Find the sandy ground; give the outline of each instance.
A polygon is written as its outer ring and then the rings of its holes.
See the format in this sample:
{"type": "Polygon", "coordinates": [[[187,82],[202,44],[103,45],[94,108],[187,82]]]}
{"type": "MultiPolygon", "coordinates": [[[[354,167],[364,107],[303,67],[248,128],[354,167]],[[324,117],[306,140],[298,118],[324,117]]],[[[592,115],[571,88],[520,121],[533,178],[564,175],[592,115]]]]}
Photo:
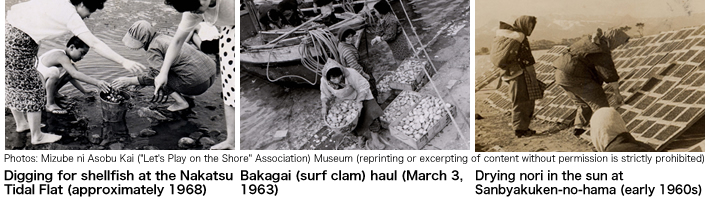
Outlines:
{"type": "MultiPolygon", "coordinates": [[[[585,140],[573,136],[570,129],[564,125],[544,122],[541,120],[533,120],[529,128],[537,131],[536,135],[532,137],[516,138],[514,131],[510,126],[511,118],[511,112],[502,112],[492,107],[484,101],[495,90],[493,84],[490,84],[475,94],[475,113],[481,115],[483,119],[475,120],[475,151],[523,152],[588,152],[593,151],[592,144],[585,140]]],[[[476,67],[475,72],[478,77],[486,71],[490,69],[491,64],[487,55],[475,56],[476,67]]],[[[533,51],[534,57],[538,58],[546,52],[544,51],[533,51]]]]}

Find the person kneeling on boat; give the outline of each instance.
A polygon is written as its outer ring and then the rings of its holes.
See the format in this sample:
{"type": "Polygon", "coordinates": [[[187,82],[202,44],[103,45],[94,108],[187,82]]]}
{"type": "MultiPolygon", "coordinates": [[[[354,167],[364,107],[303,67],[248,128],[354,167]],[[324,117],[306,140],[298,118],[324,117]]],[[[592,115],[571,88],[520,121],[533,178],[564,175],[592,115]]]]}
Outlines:
{"type": "Polygon", "coordinates": [[[269,2],[265,3],[259,7],[259,22],[266,32],[268,30],[279,29],[283,28],[282,19],[283,18],[280,12],[278,11],[277,6],[269,2]]]}
{"type": "MultiPolygon", "coordinates": [[[[162,112],[175,112],[187,109],[194,106],[185,99],[184,95],[199,95],[205,92],[216,80],[217,68],[214,60],[202,52],[189,45],[184,45],[169,72],[167,85],[161,88],[164,94],[169,94],[176,102],[165,109],[168,111],[158,110],[163,114],[162,112]]],[[[142,20],[134,23],[130,28],[122,40],[127,47],[134,49],[143,49],[147,51],[148,57],[148,62],[151,67],[146,74],[136,77],[122,77],[113,81],[112,86],[115,88],[122,88],[130,85],[153,86],[155,77],[159,74],[159,70],[155,68],[161,67],[172,37],[156,32],[149,22],[142,20]]],[[[164,102],[168,98],[156,99],[157,102],[164,102]]]]}
{"type": "MultiPolygon", "coordinates": [[[[321,93],[322,109],[321,111],[324,118],[327,112],[328,103],[337,98],[344,100],[353,100],[363,103],[363,107],[356,127],[353,132],[355,135],[360,136],[368,137],[370,142],[366,142],[366,147],[372,149],[384,149],[385,147],[380,138],[378,133],[369,131],[369,127],[373,124],[374,120],[383,115],[383,111],[377,103],[372,95],[368,81],[354,69],[344,67],[330,57],[323,68],[320,87],[321,93]]],[[[359,144],[363,143],[362,139],[359,144]]]]}
{"type": "Polygon", "coordinates": [[[277,9],[280,13],[282,19],[281,20],[282,24],[285,28],[289,26],[292,28],[292,27],[296,27],[302,24],[303,23],[302,18],[302,14],[298,9],[299,3],[295,0],[283,0],[277,5],[277,9]]]}

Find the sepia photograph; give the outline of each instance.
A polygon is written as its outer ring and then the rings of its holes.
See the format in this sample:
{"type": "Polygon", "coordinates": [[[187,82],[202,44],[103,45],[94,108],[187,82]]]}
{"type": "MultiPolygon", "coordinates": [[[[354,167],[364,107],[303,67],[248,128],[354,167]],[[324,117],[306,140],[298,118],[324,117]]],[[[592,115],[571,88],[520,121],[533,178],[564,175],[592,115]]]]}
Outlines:
{"type": "Polygon", "coordinates": [[[470,0],[436,1],[404,0],[241,0],[240,14],[240,149],[245,150],[462,150],[470,149],[470,0]]]}
{"type": "Polygon", "coordinates": [[[235,149],[235,93],[235,38],[235,20],[236,2],[232,0],[5,0],[5,150],[180,150],[235,149]]]}
{"type": "Polygon", "coordinates": [[[705,1],[693,0],[636,0],[614,1],[610,0],[564,1],[544,0],[538,1],[516,0],[489,1],[482,0],[475,3],[475,151],[484,152],[705,152],[705,1]]]}

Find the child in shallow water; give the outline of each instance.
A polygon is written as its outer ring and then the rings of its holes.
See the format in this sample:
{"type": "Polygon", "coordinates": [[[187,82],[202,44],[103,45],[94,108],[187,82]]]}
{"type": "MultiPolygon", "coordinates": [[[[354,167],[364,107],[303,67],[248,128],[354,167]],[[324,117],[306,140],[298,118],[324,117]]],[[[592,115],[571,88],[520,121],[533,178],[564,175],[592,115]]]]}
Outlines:
{"type": "Polygon", "coordinates": [[[42,40],[51,39],[70,33],[80,38],[90,46],[95,49],[98,54],[121,65],[126,69],[134,73],[143,71],[146,67],[134,61],[126,59],[115,52],[89,30],[83,20],[98,10],[104,8],[105,0],[29,0],[14,5],[6,12],[5,19],[5,106],[10,109],[16,124],[16,132],[30,131],[32,144],[52,143],[62,139],[60,135],[45,133],[40,130],[40,126],[42,111],[46,105],[46,91],[36,66],[38,53],[42,40]]]}
{"type": "Polygon", "coordinates": [[[64,86],[68,81],[80,91],[85,94],[90,94],[80,84],[77,80],[88,83],[97,87],[104,92],[110,91],[110,84],[104,81],[93,78],[77,70],[74,62],[80,61],[88,52],[90,47],[76,36],[73,36],[68,42],[65,49],[53,49],[48,51],[40,56],[38,61],[37,68],[44,81],[47,95],[47,99],[45,107],[47,112],[51,112],[55,114],[65,114],[68,112],[56,104],[56,100],[59,96],[58,90],[64,86]]]}

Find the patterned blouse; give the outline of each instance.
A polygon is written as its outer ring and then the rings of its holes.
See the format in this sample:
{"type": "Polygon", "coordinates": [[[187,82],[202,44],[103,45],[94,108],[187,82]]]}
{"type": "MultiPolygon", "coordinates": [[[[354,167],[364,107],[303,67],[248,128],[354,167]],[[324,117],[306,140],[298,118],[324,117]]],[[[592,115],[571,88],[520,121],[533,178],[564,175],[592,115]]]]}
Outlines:
{"type": "Polygon", "coordinates": [[[402,32],[402,28],[399,24],[398,20],[394,14],[392,13],[394,12],[390,12],[386,14],[380,19],[375,27],[375,34],[382,37],[382,39],[388,42],[389,42],[393,41],[396,37],[398,33],[402,32]]]}

